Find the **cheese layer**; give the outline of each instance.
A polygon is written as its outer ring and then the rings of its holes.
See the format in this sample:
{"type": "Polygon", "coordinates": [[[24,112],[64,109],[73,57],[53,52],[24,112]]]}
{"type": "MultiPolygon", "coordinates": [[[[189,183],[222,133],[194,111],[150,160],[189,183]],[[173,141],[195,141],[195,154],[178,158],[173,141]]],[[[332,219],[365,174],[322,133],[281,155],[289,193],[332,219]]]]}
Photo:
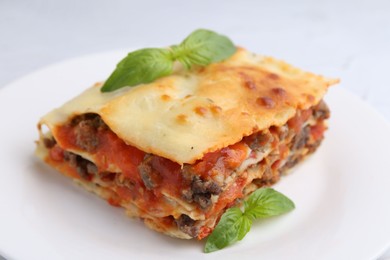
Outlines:
{"type": "Polygon", "coordinates": [[[86,113],[98,113],[110,129],[128,144],[148,153],[152,153],[169,159],[180,164],[193,163],[205,154],[238,142],[244,137],[273,125],[278,126],[282,125],[295,114],[296,109],[306,109],[318,103],[326,92],[328,87],[338,81],[303,71],[279,60],[251,53],[239,47],[237,52],[225,61],[189,71],[182,69],[177,69],[174,74],[157,80],[149,84],[142,84],[135,87],[126,87],[116,91],[107,93],[100,92],[101,84],[96,84],[62,106],[50,112],[41,119],[39,125],[47,125],[56,138],[55,127],[66,123],[74,116],[86,113]]]}

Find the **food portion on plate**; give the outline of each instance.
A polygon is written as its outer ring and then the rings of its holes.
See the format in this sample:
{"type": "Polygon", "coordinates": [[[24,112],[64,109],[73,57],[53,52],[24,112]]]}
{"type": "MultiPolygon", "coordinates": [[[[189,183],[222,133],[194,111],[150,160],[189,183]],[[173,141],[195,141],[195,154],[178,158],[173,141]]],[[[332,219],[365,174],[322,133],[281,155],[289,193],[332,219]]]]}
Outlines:
{"type": "Polygon", "coordinates": [[[234,46],[226,37],[204,30],[197,30],[179,45],[164,49],[144,49],[132,53],[119,63],[116,70],[105,83],[97,83],[73,99],[42,117],[38,124],[40,137],[37,143],[36,155],[63,174],[105,199],[112,205],[123,207],[128,215],[141,218],[148,227],[173,237],[203,239],[211,234],[225,212],[230,208],[241,205],[242,201],[259,188],[270,186],[279,180],[281,176],[316,150],[323,139],[330,110],[322,99],[329,87],[338,81],[303,71],[277,59],[252,53],[244,48],[234,46]]]}

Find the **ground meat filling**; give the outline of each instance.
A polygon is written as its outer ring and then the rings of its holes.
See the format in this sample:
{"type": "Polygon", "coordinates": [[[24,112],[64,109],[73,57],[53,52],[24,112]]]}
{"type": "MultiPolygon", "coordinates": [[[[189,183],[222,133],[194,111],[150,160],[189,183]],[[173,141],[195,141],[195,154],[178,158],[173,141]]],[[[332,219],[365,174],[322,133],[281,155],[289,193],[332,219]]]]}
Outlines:
{"type": "Polygon", "coordinates": [[[196,221],[192,219],[188,216],[184,214],[182,214],[179,218],[175,220],[176,223],[178,228],[183,232],[191,236],[192,237],[197,237],[197,236],[199,232],[199,227],[195,226],[196,221]]]}
{"type": "Polygon", "coordinates": [[[268,132],[263,132],[265,133],[261,133],[253,135],[246,137],[244,137],[243,141],[248,144],[252,151],[255,151],[264,152],[270,148],[271,144],[274,140],[274,138],[272,134],[268,132]]]}
{"type": "Polygon", "coordinates": [[[93,176],[97,174],[98,173],[98,169],[96,165],[88,160],[87,160],[80,156],[68,151],[64,151],[64,160],[68,162],[71,166],[75,168],[80,177],[86,180],[91,180],[93,176]]]}
{"type": "MultiPolygon", "coordinates": [[[[260,177],[251,181],[258,187],[270,185],[279,180],[280,176],[304,158],[305,154],[314,152],[322,141],[322,132],[318,133],[319,138],[313,138],[312,134],[316,126],[324,128],[323,121],[329,117],[329,110],[326,104],[322,101],[318,104],[305,112],[310,112],[310,117],[306,117],[299,127],[290,126],[287,122],[284,126],[273,126],[267,130],[246,137],[242,140],[251,150],[252,154],[264,153],[265,157],[256,163],[249,165],[248,171],[254,169],[258,172],[260,177]],[[283,158],[283,149],[288,149],[283,158]]],[[[227,188],[224,182],[216,182],[212,178],[197,175],[192,169],[193,165],[185,165],[180,171],[185,183],[180,192],[183,200],[192,204],[205,211],[213,208],[213,196],[218,196],[227,188]]],[[[81,178],[85,180],[98,180],[99,184],[104,183],[134,189],[134,181],[126,177],[121,173],[103,171],[99,172],[98,167],[92,162],[78,155],[68,151],[63,151],[63,158],[70,166],[74,167],[81,178]]],[[[80,149],[93,154],[99,147],[99,131],[110,131],[99,115],[93,113],[74,117],[70,123],[76,139],[76,144],[80,149]]],[[[138,173],[146,189],[151,190],[155,189],[161,185],[163,176],[153,166],[153,161],[162,158],[148,153],[138,167],[138,173]]],[[[175,220],[178,229],[192,237],[197,237],[200,229],[199,222],[184,214],[175,220]]],[[[43,145],[50,150],[58,146],[55,138],[43,138],[43,145]]],[[[237,172],[237,169],[229,169],[226,177],[235,178],[243,172],[237,172]]],[[[306,111],[298,111],[297,116],[302,114],[306,111]]]]}
{"type": "Polygon", "coordinates": [[[154,169],[152,165],[153,156],[148,154],[149,155],[146,155],[143,162],[138,166],[138,170],[142,180],[144,184],[147,189],[151,190],[157,187],[161,181],[161,177],[159,173],[155,170],[154,169]]]}
{"type": "Polygon", "coordinates": [[[97,136],[97,132],[103,130],[108,129],[107,125],[104,122],[99,115],[93,114],[85,114],[80,116],[76,116],[71,122],[71,126],[73,126],[76,137],[76,142],[77,146],[84,150],[88,152],[94,152],[97,148],[99,144],[99,140],[97,136]]]}
{"type": "Polygon", "coordinates": [[[47,137],[43,138],[43,143],[46,148],[49,149],[53,148],[56,144],[56,140],[52,137],[50,138],[47,137]]]}
{"type": "Polygon", "coordinates": [[[313,111],[313,115],[315,119],[323,119],[321,120],[328,119],[330,116],[330,112],[329,108],[326,103],[322,100],[314,107],[313,111]]]}
{"type": "Polygon", "coordinates": [[[212,203],[211,200],[211,196],[214,195],[218,195],[220,194],[222,190],[220,186],[213,181],[209,180],[203,180],[198,176],[193,176],[190,187],[190,189],[186,190],[183,191],[183,197],[186,201],[190,203],[194,202],[198,204],[202,209],[206,209],[210,207],[212,203]]]}
{"type": "Polygon", "coordinates": [[[306,126],[297,134],[296,134],[292,141],[291,150],[292,151],[298,150],[304,148],[307,143],[309,139],[310,131],[310,126],[306,126]]]}
{"type": "Polygon", "coordinates": [[[148,189],[152,189],[156,187],[158,185],[153,181],[152,176],[152,174],[153,170],[151,164],[151,158],[149,157],[150,158],[145,158],[143,162],[138,166],[138,170],[141,176],[142,181],[143,181],[146,188],[148,189]]]}

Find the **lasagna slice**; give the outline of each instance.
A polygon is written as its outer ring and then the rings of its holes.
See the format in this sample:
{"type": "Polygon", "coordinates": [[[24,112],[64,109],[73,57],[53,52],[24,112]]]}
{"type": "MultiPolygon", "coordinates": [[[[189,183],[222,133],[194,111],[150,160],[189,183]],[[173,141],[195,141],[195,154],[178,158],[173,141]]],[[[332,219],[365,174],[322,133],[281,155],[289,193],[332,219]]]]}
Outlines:
{"type": "Polygon", "coordinates": [[[209,235],[226,209],[238,203],[257,188],[271,185],[279,180],[282,175],[317,149],[323,138],[329,111],[322,99],[328,87],[338,81],[303,71],[281,61],[251,53],[239,47],[236,53],[225,61],[189,71],[178,67],[173,74],[150,83],[106,93],[99,91],[102,84],[98,83],[67,103],[44,116],[38,124],[40,135],[37,147],[37,155],[57,170],[108,201],[111,205],[123,207],[129,216],[141,218],[148,227],[171,236],[188,239],[193,238],[201,239],[209,235]]]}

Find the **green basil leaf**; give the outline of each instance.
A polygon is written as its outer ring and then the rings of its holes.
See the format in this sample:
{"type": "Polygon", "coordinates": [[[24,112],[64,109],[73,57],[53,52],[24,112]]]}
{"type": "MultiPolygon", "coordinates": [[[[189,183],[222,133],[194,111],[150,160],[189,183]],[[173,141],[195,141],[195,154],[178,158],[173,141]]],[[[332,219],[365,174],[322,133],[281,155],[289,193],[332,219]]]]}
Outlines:
{"type": "Polygon", "coordinates": [[[245,210],[244,214],[253,220],[259,218],[264,218],[268,217],[275,216],[285,213],[295,208],[294,203],[288,198],[284,195],[278,192],[271,188],[260,188],[251,194],[248,199],[244,202],[245,210]]]}
{"type": "Polygon", "coordinates": [[[252,225],[252,220],[246,216],[244,214],[242,217],[241,224],[239,230],[238,239],[239,241],[243,239],[248,232],[249,232],[252,225]]]}
{"type": "Polygon", "coordinates": [[[173,70],[173,62],[177,60],[189,69],[194,65],[205,66],[212,62],[216,62],[229,58],[236,50],[234,44],[225,36],[223,36],[209,30],[199,29],[190,34],[180,45],[171,46],[171,50],[154,48],[144,49],[132,52],[118,64],[115,70],[106,81],[101,89],[102,92],[109,92],[127,86],[135,86],[144,83],[149,83],[157,79],[171,74],[173,70]]]}
{"type": "Polygon", "coordinates": [[[242,239],[249,231],[252,225],[252,221],[258,218],[264,218],[279,215],[295,208],[295,206],[293,202],[285,196],[271,188],[260,188],[251,194],[248,199],[244,203],[244,213],[237,207],[228,209],[222,216],[219,222],[207,240],[204,250],[207,253],[221,249],[242,239]]]}
{"type": "Polygon", "coordinates": [[[130,53],[118,64],[116,69],[110,76],[101,89],[102,92],[108,92],[127,86],[134,86],[139,84],[151,82],[161,77],[171,74],[173,69],[173,62],[170,51],[165,49],[152,48],[148,48],[135,51],[130,53]]]}
{"type": "Polygon", "coordinates": [[[189,68],[193,65],[205,66],[213,62],[217,62],[226,59],[235,53],[236,48],[230,39],[225,36],[217,34],[215,32],[203,29],[198,29],[189,35],[180,45],[171,47],[172,51],[173,57],[178,60],[188,68],[189,68]]]}
{"type": "Polygon", "coordinates": [[[219,222],[210,236],[208,238],[204,250],[207,253],[219,250],[242,239],[250,229],[252,222],[249,218],[245,217],[240,209],[235,207],[227,210],[222,216],[219,222]]]}

